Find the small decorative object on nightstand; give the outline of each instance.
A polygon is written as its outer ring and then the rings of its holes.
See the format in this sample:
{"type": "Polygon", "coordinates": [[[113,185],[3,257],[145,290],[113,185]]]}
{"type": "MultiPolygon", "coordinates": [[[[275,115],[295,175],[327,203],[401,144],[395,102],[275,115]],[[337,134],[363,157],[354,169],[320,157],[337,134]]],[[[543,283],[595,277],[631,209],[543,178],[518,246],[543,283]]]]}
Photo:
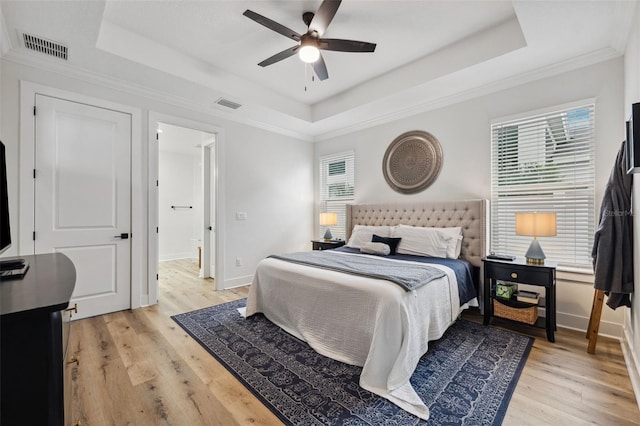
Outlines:
{"type": "Polygon", "coordinates": [[[346,244],[344,240],[332,240],[328,241],[324,240],[312,240],[313,248],[313,250],[325,250],[334,249],[342,246],[346,244]]]}
{"type": "Polygon", "coordinates": [[[518,258],[512,261],[504,261],[495,259],[483,258],[484,275],[483,301],[484,313],[484,325],[488,325],[492,316],[496,314],[494,303],[501,303],[500,309],[507,311],[511,308],[516,309],[529,309],[524,316],[505,316],[508,318],[531,324],[537,319],[537,305],[517,301],[517,296],[513,297],[507,302],[502,299],[494,300],[498,281],[505,281],[516,284],[523,284],[545,287],[545,326],[547,338],[551,343],[555,341],[554,333],[556,329],[556,262],[547,262],[543,265],[530,264],[522,258],[518,258]]]}
{"type": "Polygon", "coordinates": [[[332,241],[332,236],[331,232],[330,227],[337,224],[337,213],[320,213],[319,224],[322,226],[326,226],[326,230],[324,236],[324,241],[332,241]]]}

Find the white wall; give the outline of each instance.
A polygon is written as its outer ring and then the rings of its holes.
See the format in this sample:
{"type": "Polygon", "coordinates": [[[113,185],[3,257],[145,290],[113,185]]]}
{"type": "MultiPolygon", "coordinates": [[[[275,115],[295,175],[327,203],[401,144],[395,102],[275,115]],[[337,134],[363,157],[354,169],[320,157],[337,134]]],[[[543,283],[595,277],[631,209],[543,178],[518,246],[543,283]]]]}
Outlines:
{"type": "MultiPolygon", "coordinates": [[[[176,91],[185,84],[179,81],[150,90],[111,80],[107,77],[71,77],[42,68],[18,63],[4,59],[0,63],[2,97],[0,103],[2,110],[0,138],[7,144],[9,161],[9,189],[13,239],[19,241],[17,233],[20,217],[18,210],[18,193],[19,95],[19,81],[23,80],[139,108],[142,112],[141,138],[132,142],[143,152],[142,164],[133,164],[134,169],[141,170],[143,175],[142,181],[133,183],[136,187],[147,188],[147,170],[148,112],[152,111],[214,125],[224,130],[225,140],[224,158],[226,174],[222,180],[227,184],[222,190],[226,195],[225,211],[221,213],[227,227],[224,240],[219,243],[224,253],[224,277],[217,277],[222,283],[222,288],[249,283],[257,262],[271,253],[307,249],[313,233],[313,148],[309,142],[251,127],[207,113],[200,100],[192,102],[190,96],[200,96],[202,92],[195,90],[183,90],[181,99],[174,93],[165,96],[165,91],[176,91]],[[248,220],[243,222],[234,221],[236,211],[248,212],[248,220]],[[235,258],[241,258],[242,266],[236,267],[235,258]]],[[[145,272],[143,285],[143,293],[148,294],[145,272]]],[[[146,205],[146,199],[133,201],[146,205]]],[[[13,246],[13,254],[19,249],[13,246]]]]}
{"type": "Polygon", "coordinates": [[[311,144],[306,145],[247,126],[228,128],[226,139],[243,142],[226,144],[227,191],[226,204],[227,216],[226,261],[229,269],[237,271],[238,277],[232,284],[241,285],[251,281],[257,262],[267,254],[297,250],[310,250],[313,234],[313,180],[313,149],[311,144]],[[247,221],[241,221],[236,219],[236,212],[247,213],[247,221]],[[239,257],[242,266],[235,266],[239,257]]]}
{"type": "MultiPolygon", "coordinates": [[[[625,317],[623,349],[624,349],[628,368],[639,406],[640,406],[640,213],[640,182],[637,174],[634,176],[632,202],[634,237],[634,273],[635,291],[632,295],[632,308],[628,310],[625,317]]],[[[624,67],[625,81],[624,106],[624,116],[619,118],[622,120],[629,116],[632,104],[640,102],[640,7],[636,7],[636,11],[633,21],[632,30],[626,47],[624,67]]]]}
{"type": "MultiPolygon", "coordinates": [[[[621,102],[623,94],[623,60],[619,58],[549,78],[536,81],[495,93],[321,142],[316,143],[315,151],[316,157],[353,148],[356,154],[356,202],[403,202],[491,197],[490,170],[490,122],[499,118],[591,98],[596,98],[596,199],[599,204],[611,167],[620,144],[624,137],[624,125],[620,118],[623,114],[621,102]],[[424,130],[430,132],[439,140],[443,150],[443,166],[439,177],[431,187],[418,194],[406,195],[395,192],[385,182],[382,171],[382,160],[386,149],[396,136],[411,130],[424,130]]],[[[592,277],[587,275],[573,278],[587,282],[559,280],[557,284],[558,325],[586,330],[593,294],[592,277]]],[[[604,310],[600,329],[602,333],[620,337],[623,311],[604,310]]]]}
{"type": "Polygon", "coordinates": [[[159,191],[158,211],[160,232],[159,237],[159,261],[189,258],[197,258],[197,246],[201,244],[196,241],[202,239],[202,230],[200,225],[202,217],[201,189],[202,163],[200,157],[200,151],[194,150],[192,155],[167,151],[159,151],[159,180],[162,184],[159,191]],[[179,208],[186,205],[192,208],[179,208]]]}

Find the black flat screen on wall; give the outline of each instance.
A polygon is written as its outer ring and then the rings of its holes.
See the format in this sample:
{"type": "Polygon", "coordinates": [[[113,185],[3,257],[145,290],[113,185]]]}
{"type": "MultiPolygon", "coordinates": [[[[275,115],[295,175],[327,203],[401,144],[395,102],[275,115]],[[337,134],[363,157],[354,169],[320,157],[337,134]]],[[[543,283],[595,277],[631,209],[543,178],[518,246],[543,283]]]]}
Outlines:
{"type": "Polygon", "coordinates": [[[0,254],[10,247],[11,243],[11,238],[9,218],[8,193],[7,186],[6,154],[4,145],[0,140],[0,254]]]}

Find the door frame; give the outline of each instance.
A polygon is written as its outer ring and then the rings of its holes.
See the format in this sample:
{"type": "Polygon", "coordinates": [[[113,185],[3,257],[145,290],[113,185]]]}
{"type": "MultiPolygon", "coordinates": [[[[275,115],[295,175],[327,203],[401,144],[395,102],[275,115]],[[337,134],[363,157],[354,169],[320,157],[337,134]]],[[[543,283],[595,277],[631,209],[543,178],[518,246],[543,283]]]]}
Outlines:
{"type": "Polygon", "coordinates": [[[33,236],[35,217],[35,193],[33,175],[35,168],[35,123],[34,112],[35,98],[37,94],[125,113],[131,115],[131,244],[130,297],[132,309],[145,305],[148,301],[142,290],[142,283],[147,282],[147,270],[143,261],[147,256],[145,216],[146,209],[143,190],[143,177],[146,173],[146,162],[142,161],[143,156],[141,140],[142,118],[142,111],[138,108],[35,83],[20,79],[20,107],[19,118],[20,136],[19,141],[20,145],[19,162],[20,166],[19,179],[19,207],[18,250],[19,255],[34,254],[35,247],[33,236]]]}
{"type": "Polygon", "coordinates": [[[216,230],[217,232],[216,221],[216,212],[211,210],[211,195],[212,189],[214,194],[214,200],[218,200],[215,196],[217,193],[216,181],[217,182],[216,166],[215,162],[217,157],[216,146],[216,140],[217,136],[215,133],[213,140],[202,147],[203,181],[203,225],[204,225],[202,246],[203,250],[202,255],[202,278],[213,277],[215,286],[215,274],[217,268],[214,261],[214,270],[211,272],[211,232],[207,229],[214,223],[214,255],[216,252],[217,245],[216,230]],[[214,155],[214,161],[212,165],[211,158],[212,152],[214,155]],[[213,178],[213,187],[212,183],[213,178]]]}
{"type": "Polygon", "coordinates": [[[159,258],[158,247],[158,234],[156,230],[158,226],[158,187],[157,183],[159,174],[157,130],[159,123],[172,125],[210,133],[215,135],[215,163],[211,169],[215,176],[215,195],[216,199],[214,215],[216,227],[215,237],[214,290],[223,289],[224,275],[224,258],[222,249],[224,240],[225,219],[224,210],[225,203],[224,164],[224,129],[210,124],[149,110],[148,127],[148,168],[149,172],[148,189],[148,275],[150,279],[149,292],[149,304],[158,304],[158,283],[157,279],[159,258]]]}

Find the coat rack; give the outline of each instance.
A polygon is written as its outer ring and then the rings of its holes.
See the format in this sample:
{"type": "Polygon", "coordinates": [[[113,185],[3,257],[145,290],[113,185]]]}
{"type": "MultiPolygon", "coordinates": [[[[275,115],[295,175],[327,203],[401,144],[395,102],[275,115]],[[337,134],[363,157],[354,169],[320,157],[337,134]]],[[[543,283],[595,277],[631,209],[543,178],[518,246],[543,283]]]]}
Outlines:
{"type": "MultiPolygon", "coordinates": [[[[631,234],[632,225],[631,220],[631,196],[633,183],[628,170],[628,159],[629,153],[627,149],[630,142],[629,138],[624,140],[619,150],[606,187],[602,202],[599,227],[596,232],[593,252],[594,260],[594,283],[595,291],[586,336],[589,341],[587,352],[591,354],[595,352],[605,292],[609,295],[608,305],[614,309],[620,306],[629,305],[628,296],[634,290],[628,286],[628,278],[633,276],[633,242],[631,234]],[[620,252],[624,254],[622,259],[615,257],[620,252]],[[617,215],[605,214],[607,211],[619,213],[617,215]]],[[[637,110],[640,119],[640,103],[637,110]]],[[[629,121],[626,129],[630,128],[629,121]]]]}
{"type": "Polygon", "coordinates": [[[586,337],[589,341],[587,351],[590,354],[594,354],[595,352],[599,328],[601,318],[602,308],[605,294],[603,290],[595,290],[589,322],[587,330],[586,337]]]}

